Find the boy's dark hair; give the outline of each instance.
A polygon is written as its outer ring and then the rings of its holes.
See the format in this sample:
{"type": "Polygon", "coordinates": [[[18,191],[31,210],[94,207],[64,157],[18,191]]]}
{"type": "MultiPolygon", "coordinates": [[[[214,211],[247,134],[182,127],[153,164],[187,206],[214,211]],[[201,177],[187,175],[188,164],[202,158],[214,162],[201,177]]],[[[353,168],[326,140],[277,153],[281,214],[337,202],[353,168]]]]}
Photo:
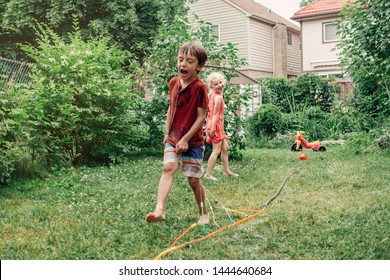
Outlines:
{"type": "Polygon", "coordinates": [[[208,59],[207,56],[206,52],[204,48],[200,43],[194,42],[186,42],[181,46],[179,50],[179,54],[185,53],[185,54],[189,53],[191,55],[195,56],[198,60],[199,65],[203,67],[208,59]]]}

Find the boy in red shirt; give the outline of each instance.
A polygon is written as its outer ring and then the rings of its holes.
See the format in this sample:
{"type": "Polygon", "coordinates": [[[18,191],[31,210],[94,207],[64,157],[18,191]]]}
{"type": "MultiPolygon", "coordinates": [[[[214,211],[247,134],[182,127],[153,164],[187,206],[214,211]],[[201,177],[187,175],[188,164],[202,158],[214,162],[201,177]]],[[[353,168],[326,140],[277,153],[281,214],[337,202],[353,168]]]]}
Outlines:
{"type": "Polygon", "coordinates": [[[202,162],[205,148],[202,128],[206,115],[208,104],[208,94],[207,87],[203,81],[197,76],[207,61],[207,56],[203,47],[197,43],[185,43],[180,48],[178,54],[178,69],[179,75],[170,81],[170,103],[167,114],[166,128],[166,132],[163,143],[165,145],[163,171],[159,182],[158,195],[154,212],[149,213],[145,219],[149,222],[157,222],[165,220],[165,205],[172,186],[175,173],[181,168],[184,176],[186,176],[195,196],[199,211],[199,217],[198,224],[205,224],[209,222],[209,216],[205,206],[205,193],[200,178],[203,174],[202,162]]]}

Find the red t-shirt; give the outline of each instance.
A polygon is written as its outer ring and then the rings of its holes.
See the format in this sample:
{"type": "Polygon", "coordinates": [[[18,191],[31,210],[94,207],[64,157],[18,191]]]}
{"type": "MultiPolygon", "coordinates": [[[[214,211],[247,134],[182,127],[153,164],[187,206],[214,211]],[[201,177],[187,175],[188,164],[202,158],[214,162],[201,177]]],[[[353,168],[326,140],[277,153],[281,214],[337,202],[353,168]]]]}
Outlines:
{"type": "MultiPolygon", "coordinates": [[[[170,80],[170,116],[171,122],[169,135],[167,140],[171,145],[175,146],[180,140],[191,128],[197,118],[197,107],[208,108],[208,93],[206,85],[199,77],[184,89],[182,89],[179,76],[178,76],[170,80]]],[[[189,142],[189,147],[198,147],[204,145],[203,128],[202,125],[189,142]]]]}

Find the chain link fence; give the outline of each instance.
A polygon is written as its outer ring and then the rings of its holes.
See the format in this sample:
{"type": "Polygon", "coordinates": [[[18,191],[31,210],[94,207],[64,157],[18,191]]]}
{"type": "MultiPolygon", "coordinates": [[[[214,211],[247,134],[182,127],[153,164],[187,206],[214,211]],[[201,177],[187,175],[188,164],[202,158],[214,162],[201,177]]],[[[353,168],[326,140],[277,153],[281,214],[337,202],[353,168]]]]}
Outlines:
{"type": "Polygon", "coordinates": [[[29,71],[30,73],[31,64],[25,62],[21,62],[16,60],[7,59],[0,56],[0,91],[2,91],[11,88],[16,84],[26,84],[30,82],[30,78],[29,71]]]}

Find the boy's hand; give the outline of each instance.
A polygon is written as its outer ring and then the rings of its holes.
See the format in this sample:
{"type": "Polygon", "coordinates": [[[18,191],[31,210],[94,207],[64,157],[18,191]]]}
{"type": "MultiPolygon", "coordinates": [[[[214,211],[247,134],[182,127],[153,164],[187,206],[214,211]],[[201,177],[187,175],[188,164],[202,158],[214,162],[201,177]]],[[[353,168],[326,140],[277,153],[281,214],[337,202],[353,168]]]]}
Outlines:
{"type": "Polygon", "coordinates": [[[170,136],[166,134],[164,137],[162,144],[165,146],[166,142],[167,144],[168,136],[170,136]]]}
{"type": "Polygon", "coordinates": [[[186,152],[188,149],[188,142],[183,140],[181,140],[177,143],[176,148],[176,152],[179,153],[186,152]]]}

